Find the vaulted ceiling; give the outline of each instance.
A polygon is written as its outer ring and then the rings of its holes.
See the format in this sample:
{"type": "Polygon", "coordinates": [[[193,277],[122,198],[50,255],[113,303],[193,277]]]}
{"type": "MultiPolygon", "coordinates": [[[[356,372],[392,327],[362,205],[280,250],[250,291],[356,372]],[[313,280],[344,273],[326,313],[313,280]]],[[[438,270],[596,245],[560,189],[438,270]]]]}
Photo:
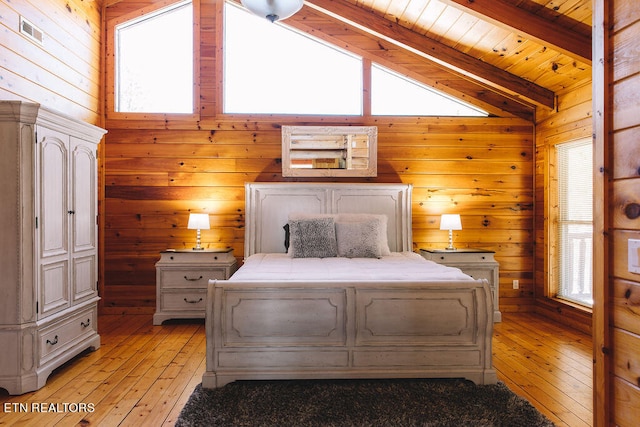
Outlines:
{"type": "Polygon", "coordinates": [[[304,8],[285,23],[360,53],[366,58],[391,67],[438,89],[473,103],[496,115],[510,115],[532,119],[536,109],[554,109],[557,93],[591,80],[591,0],[306,0],[304,8]]]}
{"type": "MultiPolygon", "coordinates": [[[[473,104],[496,116],[514,116],[533,121],[537,112],[555,109],[558,94],[591,81],[591,64],[592,0],[306,0],[304,8],[283,23],[359,54],[367,61],[376,62],[444,92],[473,104]]],[[[116,4],[168,3],[166,0],[105,0],[103,4],[107,8],[116,4]]]]}

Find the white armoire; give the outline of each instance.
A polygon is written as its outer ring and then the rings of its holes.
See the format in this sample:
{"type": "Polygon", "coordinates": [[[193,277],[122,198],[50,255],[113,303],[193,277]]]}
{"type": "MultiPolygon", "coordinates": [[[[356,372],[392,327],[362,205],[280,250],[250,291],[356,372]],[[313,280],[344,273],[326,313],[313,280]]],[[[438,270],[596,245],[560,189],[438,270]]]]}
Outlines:
{"type": "Polygon", "coordinates": [[[106,130],[60,114],[36,104],[18,101],[0,101],[0,183],[3,192],[0,209],[0,385],[11,394],[20,394],[41,388],[52,371],[84,350],[101,346],[97,331],[98,274],[97,207],[97,146],[106,130]]]}

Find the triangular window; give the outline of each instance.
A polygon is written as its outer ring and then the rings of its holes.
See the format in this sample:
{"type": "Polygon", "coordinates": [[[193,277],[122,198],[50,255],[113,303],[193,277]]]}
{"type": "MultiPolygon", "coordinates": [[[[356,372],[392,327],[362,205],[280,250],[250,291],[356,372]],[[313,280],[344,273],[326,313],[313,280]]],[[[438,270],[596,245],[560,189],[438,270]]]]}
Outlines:
{"type": "Polygon", "coordinates": [[[415,116],[488,116],[487,112],[442,93],[423,84],[394,72],[377,64],[372,64],[372,74],[371,107],[372,115],[415,116]]]}

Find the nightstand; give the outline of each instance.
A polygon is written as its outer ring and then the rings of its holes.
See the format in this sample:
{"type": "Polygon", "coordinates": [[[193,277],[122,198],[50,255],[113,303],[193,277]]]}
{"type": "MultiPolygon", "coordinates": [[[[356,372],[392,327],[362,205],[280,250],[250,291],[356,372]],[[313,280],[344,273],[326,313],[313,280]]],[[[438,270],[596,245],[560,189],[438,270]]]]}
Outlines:
{"type": "Polygon", "coordinates": [[[207,249],[205,250],[169,250],[161,252],[161,258],[156,264],[156,304],[157,308],[153,318],[153,325],[159,325],[167,319],[182,318],[204,318],[208,284],[209,279],[227,280],[236,270],[238,265],[231,249],[212,250],[207,249]]]}
{"type": "Polygon", "coordinates": [[[501,322],[501,313],[499,310],[499,265],[495,260],[493,251],[481,249],[457,249],[453,250],[437,249],[420,249],[420,254],[426,259],[441,264],[458,268],[475,279],[486,279],[490,286],[493,294],[494,314],[494,322],[501,322]]]}

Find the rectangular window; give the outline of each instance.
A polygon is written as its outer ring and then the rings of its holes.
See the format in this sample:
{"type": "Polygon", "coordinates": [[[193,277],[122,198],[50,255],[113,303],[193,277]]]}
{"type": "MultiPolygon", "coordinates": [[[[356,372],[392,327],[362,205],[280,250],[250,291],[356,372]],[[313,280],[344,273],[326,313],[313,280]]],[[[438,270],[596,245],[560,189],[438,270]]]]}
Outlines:
{"type": "Polygon", "coordinates": [[[583,140],[574,142],[557,145],[558,208],[558,270],[559,274],[558,297],[589,307],[593,306],[592,283],[593,205],[593,179],[592,175],[593,163],[592,144],[591,140],[583,140]]]}
{"type": "Polygon", "coordinates": [[[224,112],[246,114],[287,114],[362,115],[362,58],[278,23],[273,23],[252,14],[233,3],[225,2],[224,76],[224,112]]]}

